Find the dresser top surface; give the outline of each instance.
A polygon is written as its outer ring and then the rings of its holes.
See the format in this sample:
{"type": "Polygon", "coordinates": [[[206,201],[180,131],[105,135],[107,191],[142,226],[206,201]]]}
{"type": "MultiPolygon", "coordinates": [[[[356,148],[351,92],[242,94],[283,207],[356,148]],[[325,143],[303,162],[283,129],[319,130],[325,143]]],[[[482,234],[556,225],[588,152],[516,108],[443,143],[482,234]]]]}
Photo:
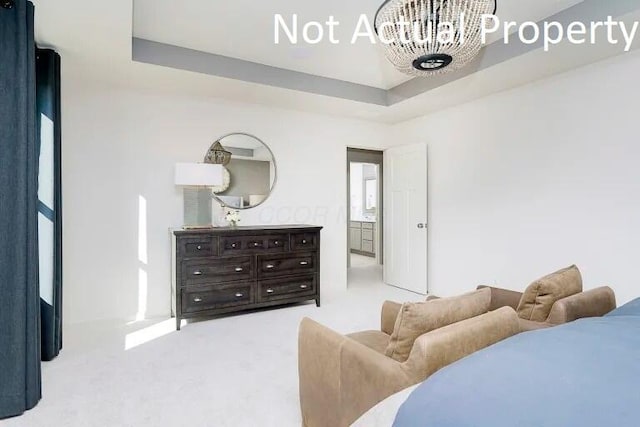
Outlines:
{"type": "Polygon", "coordinates": [[[183,235],[204,234],[228,234],[244,232],[254,232],[293,231],[301,231],[305,230],[312,231],[319,231],[323,228],[322,226],[304,225],[267,225],[265,226],[249,226],[227,227],[216,227],[200,229],[195,229],[175,228],[171,229],[172,233],[177,236],[183,235]]]}

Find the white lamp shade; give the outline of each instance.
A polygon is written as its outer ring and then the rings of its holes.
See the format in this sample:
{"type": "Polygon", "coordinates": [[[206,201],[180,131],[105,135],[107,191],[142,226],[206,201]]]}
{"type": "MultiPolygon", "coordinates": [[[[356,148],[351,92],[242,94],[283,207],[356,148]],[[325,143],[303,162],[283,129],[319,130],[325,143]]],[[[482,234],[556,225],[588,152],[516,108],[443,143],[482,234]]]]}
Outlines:
{"type": "Polygon", "coordinates": [[[175,186],[194,187],[208,187],[223,185],[223,165],[191,163],[177,163],[175,170],[175,186]]]}

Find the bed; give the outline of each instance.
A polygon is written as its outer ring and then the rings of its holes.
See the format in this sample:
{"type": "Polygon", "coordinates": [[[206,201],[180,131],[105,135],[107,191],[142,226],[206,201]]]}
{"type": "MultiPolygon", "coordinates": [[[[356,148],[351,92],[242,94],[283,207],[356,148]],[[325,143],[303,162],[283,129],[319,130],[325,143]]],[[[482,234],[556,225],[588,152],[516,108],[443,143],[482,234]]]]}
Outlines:
{"type": "Polygon", "coordinates": [[[418,386],[395,395],[377,405],[353,425],[360,427],[432,427],[460,427],[471,426],[512,427],[599,426],[635,427],[640,425],[640,298],[601,318],[582,319],[572,323],[545,330],[523,333],[472,355],[440,371],[418,386]]]}
{"type": "Polygon", "coordinates": [[[416,385],[393,395],[381,402],[370,410],[354,423],[351,427],[385,427],[392,426],[393,423],[400,407],[418,386],[416,385]]]}

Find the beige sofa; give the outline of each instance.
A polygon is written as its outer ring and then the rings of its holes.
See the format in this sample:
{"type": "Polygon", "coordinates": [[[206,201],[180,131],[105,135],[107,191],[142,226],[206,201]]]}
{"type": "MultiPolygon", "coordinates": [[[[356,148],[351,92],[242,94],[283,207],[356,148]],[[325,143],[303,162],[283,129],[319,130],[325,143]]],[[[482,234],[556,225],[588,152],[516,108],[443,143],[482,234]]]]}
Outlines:
{"type": "Polygon", "coordinates": [[[492,287],[481,286],[477,289],[489,288],[491,292],[490,310],[495,310],[505,306],[513,308],[517,312],[522,331],[536,330],[574,321],[581,318],[603,316],[616,308],[616,299],[614,291],[609,287],[602,287],[583,292],[583,285],[581,273],[577,267],[573,265],[537,280],[530,285],[524,293],[492,287]]]}
{"type": "Polygon", "coordinates": [[[366,331],[344,336],[308,319],[304,319],[300,325],[299,338],[299,365],[300,395],[303,423],[307,427],[337,427],[348,426],[376,404],[395,393],[424,380],[438,370],[470,354],[516,334],[520,331],[517,315],[511,307],[504,307],[492,312],[488,312],[491,302],[491,290],[485,289],[466,295],[423,303],[401,305],[396,303],[386,302],[382,308],[381,331],[366,331]]]}

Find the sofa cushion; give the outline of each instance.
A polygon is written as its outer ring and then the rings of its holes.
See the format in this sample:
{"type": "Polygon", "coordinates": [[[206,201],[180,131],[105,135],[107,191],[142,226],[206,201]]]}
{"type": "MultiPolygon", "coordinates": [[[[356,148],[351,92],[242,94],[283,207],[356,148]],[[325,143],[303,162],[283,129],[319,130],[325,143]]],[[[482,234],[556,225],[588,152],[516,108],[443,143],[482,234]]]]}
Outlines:
{"type": "Polygon", "coordinates": [[[521,332],[525,332],[532,331],[549,328],[556,325],[549,323],[532,321],[523,319],[522,318],[518,318],[520,329],[521,332]]]}
{"type": "Polygon", "coordinates": [[[390,337],[389,335],[383,332],[379,331],[364,331],[347,335],[348,337],[381,354],[385,354],[386,349],[389,343],[390,337]]]}
{"type": "Polygon", "coordinates": [[[488,312],[491,299],[491,291],[486,288],[455,297],[438,299],[426,302],[403,304],[396,320],[394,330],[384,355],[400,362],[405,362],[410,354],[415,340],[420,336],[433,330],[477,316],[488,312]]]}
{"type": "Polygon", "coordinates": [[[563,269],[537,280],[530,285],[525,291],[519,304],[517,310],[518,316],[523,319],[539,322],[545,322],[550,314],[553,304],[560,299],[576,294],[582,291],[582,278],[579,270],[574,264],[573,266],[563,269]]]}

